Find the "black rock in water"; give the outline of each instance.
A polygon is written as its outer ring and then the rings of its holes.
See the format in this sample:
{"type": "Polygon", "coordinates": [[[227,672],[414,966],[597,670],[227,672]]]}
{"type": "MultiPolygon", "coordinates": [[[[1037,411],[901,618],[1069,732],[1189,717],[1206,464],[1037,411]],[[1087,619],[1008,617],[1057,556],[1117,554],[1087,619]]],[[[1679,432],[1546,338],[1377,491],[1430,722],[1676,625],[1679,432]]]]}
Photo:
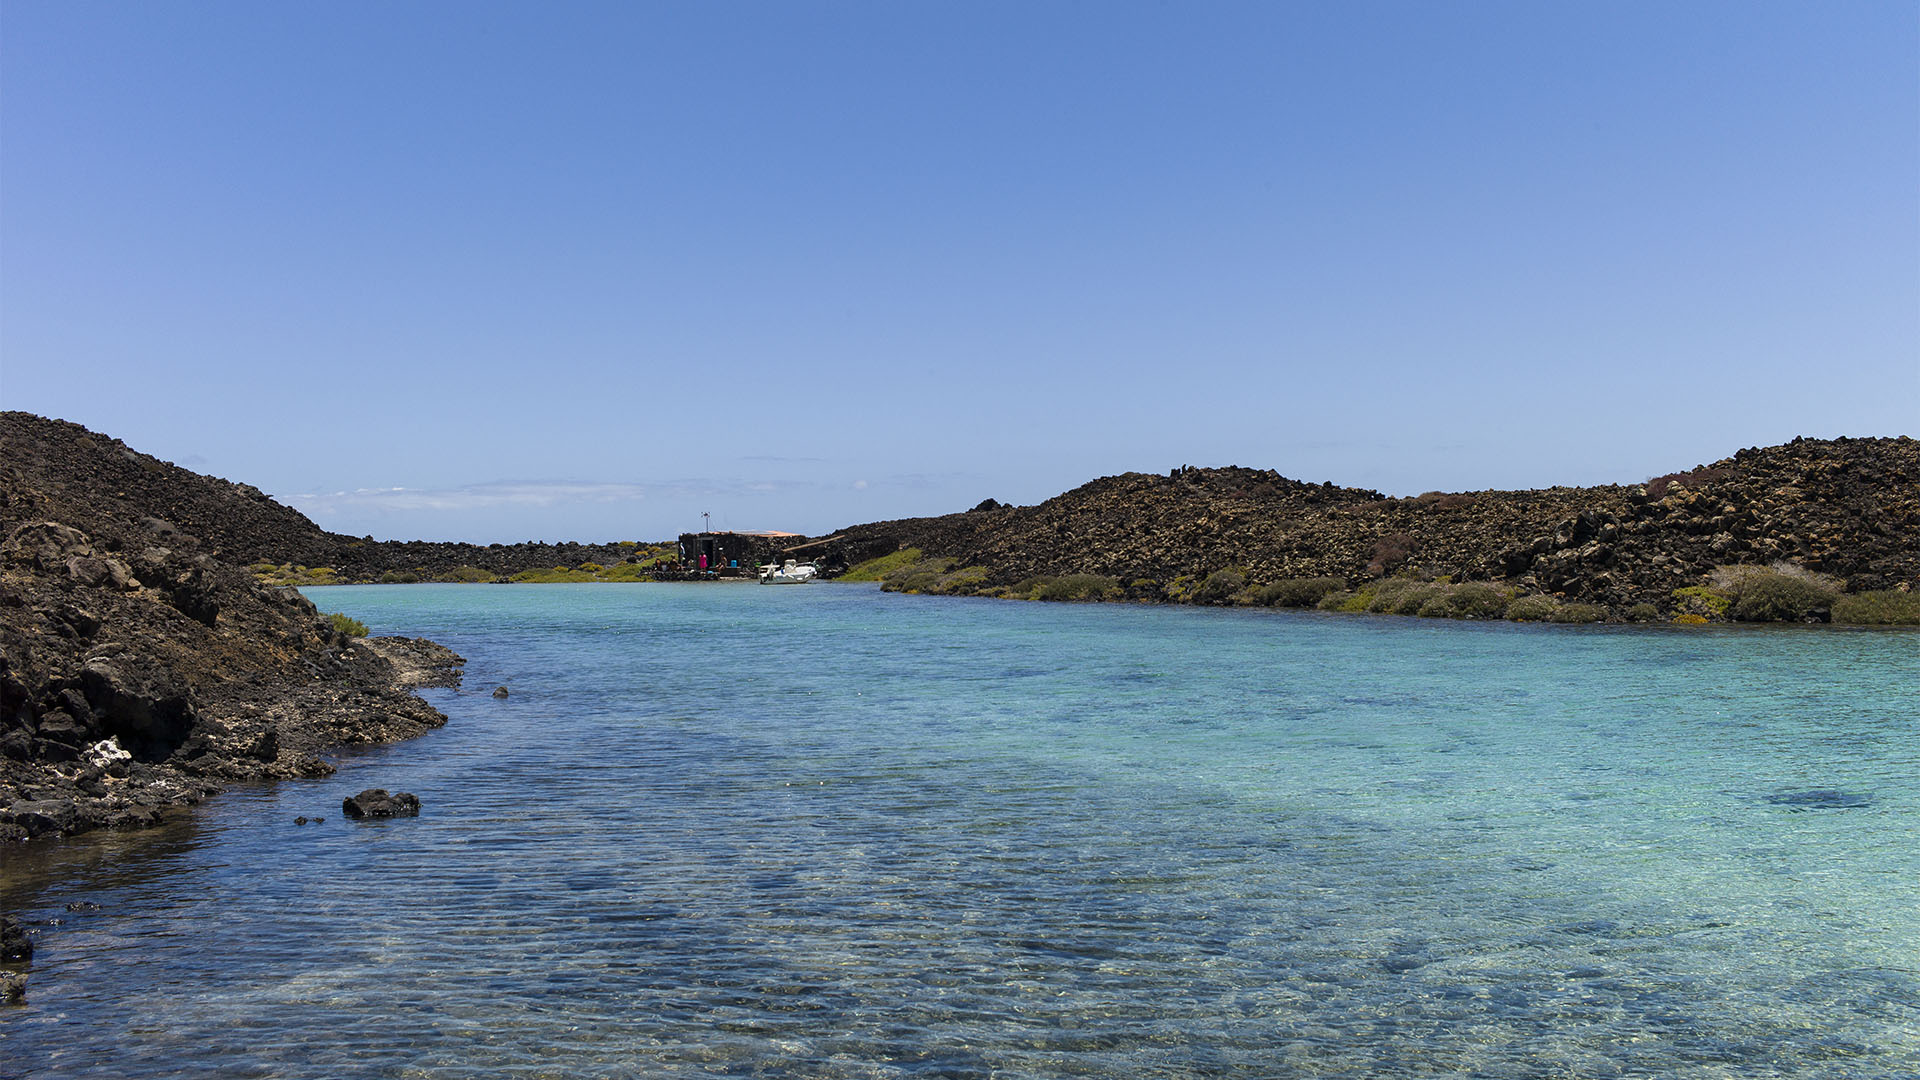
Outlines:
{"type": "Polygon", "coordinates": [[[416,816],[420,808],[420,800],[411,793],[401,792],[390,795],[383,789],[367,789],[356,795],[343,800],[343,810],[348,817],[356,819],[416,816]]]}
{"type": "Polygon", "coordinates": [[[506,699],[509,695],[508,687],[503,686],[499,686],[493,691],[492,696],[497,699],[506,699]]]}
{"type": "Polygon", "coordinates": [[[33,946],[23,926],[7,916],[0,915],[0,961],[27,960],[31,959],[33,952],[33,946]]]}

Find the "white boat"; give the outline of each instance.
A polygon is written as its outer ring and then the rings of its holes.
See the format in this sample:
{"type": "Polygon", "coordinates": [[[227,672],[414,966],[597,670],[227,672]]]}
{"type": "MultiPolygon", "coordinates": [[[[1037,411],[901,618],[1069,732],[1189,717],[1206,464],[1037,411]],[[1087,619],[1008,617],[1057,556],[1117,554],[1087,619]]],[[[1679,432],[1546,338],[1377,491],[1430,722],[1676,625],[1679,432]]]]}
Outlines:
{"type": "Polygon", "coordinates": [[[794,560],[789,559],[781,566],[769,566],[763,569],[760,579],[760,584],[805,584],[815,579],[819,572],[815,565],[808,563],[798,563],[794,560]]]}

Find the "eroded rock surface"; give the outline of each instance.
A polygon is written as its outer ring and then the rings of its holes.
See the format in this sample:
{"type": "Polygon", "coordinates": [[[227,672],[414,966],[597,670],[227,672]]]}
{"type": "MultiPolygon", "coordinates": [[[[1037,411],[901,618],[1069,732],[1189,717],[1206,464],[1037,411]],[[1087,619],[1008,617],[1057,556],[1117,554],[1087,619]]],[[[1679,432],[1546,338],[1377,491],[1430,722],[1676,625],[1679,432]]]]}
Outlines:
{"type": "Polygon", "coordinates": [[[430,642],[356,639],[343,635],[298,592],[261,585],[217,543],[195,535],[192,528],[216,522],[230,540],[238,527],[297,529],[305,518],[232,484],[178,470],[72,425],[9,412],[0,418],[0,676],[0,841],[153,824],[171,807],[198,802],[230,781],[327,775],[333,768],[319,756],[331,747],[409,738],[445,723],[445,717],[408,689],[457,681],[460,658],[430,642]]]}

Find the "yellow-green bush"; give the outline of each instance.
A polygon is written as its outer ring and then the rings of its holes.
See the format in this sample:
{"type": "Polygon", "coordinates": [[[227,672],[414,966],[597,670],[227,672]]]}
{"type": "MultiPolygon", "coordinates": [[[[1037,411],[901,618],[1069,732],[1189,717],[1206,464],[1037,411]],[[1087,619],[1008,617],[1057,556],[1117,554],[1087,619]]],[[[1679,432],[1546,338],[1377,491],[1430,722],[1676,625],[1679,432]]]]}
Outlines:
{"type": "Polygon", "coordinates": [[[364,637],[368,635],[369,629],[366,624],[343,614],[337,613],[330,613],[328,618],[335,630],[350,637],[364,637]]]}
{"type": "Polygon", "coordinates": [[[857,582],[879,582],[890,573],[921,561],[922,553],[919,548],[906,548],[857,564],[839,576],[837,580],[857,582]]]}

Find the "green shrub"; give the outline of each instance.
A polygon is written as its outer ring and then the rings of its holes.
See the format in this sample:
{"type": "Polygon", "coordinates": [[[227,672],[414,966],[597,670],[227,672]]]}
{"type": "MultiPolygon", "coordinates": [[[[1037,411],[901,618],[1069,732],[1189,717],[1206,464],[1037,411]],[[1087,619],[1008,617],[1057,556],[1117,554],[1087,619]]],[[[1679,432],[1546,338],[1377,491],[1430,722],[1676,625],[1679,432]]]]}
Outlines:
{"type": "Polygon", "coordinates": [[[1268,606],[1292,608],[1316,607],[1329,595],[1342,592],[1346,589],[1345,579],[1331,577],[1283,579],[1260,588],[1255,594],[1256,602],[1268,606]]]}
{"type": "Polygon", "coordinates": [[[1920,594],[1895,590],[1880,590],[1841,595],[1835,600],[1832,607],[1833,622],[1857,625],[1920,625],[1920,594]]]}
{"type": "Polygon", "coordinates": [[[1189,600],[1196,604],[1219,604],[1226,603],[1247,586],[1244,572],[1234,567],[1213,571],[1190,595],[1189,600]]]}
{"type": "Polygon", "coordinates": [[[939,580],[932,591],[945,595],[970,595],[977,594],[985,584],[989,575],[987,568],[979,566],[969,566],[948,573],[939,580]]]}
{"type": "Polygon", "coordinates": [[[934,591],[937,585],[952,568],[955,560],[943,557],[935,557],[897,567],[882,577],[882,587],[884,591],[910,593],[922,593],[934,591]]]}
{"type": "Polygon", "coordinates": [[[1685,609],[1694,613],[1728,615],[1740,621],[1795,621],[1827,618],[1842,584],[1836,579],[1812,572],[1794,564],[1782,561],[1769,566],[1739,565],[1717,567],[1709,576],[1709,584],[1676,591],[1676,595],[1700,596],[1708,611],[1690,603],[1685,609]],[[1713,597],[1722,601],[1714,611],[1713,597]]]}
{"type": "Polygon", "coordinates": [[[1660,621],[1662,614],[1660,608],[1651,603],[1643,602],[1632,605],[1626,612],[1626,618],[1632,622],[1640,623],[1660,621]]]}
{"type": "Polygon", "coordinates": [[[1740,621],[1800,621],[1804,619],[1828,620],[1837,597],[1837,591],[1809,581],[1786,575],[1756,575],[1747,581],[1732,605],[1732,615],[1740,621]]]}
{"type": "Polygon", "coordinates": [[[1527,594],[1513,599],[1507,605],[1505,616],[1508,620],[1524,622],[1535,621],[1551,621],[1559,605],[1555,600],[1542,594],[1527,594]]]}
{"type": "Polygon", "coordinates": [[[1366,585],[1356,590],[1331,593],[1315,606],[1320,610],[1347,613],[1361,613],[1369,610],[1374,594],[1374,586],[1366,585]]]}
{"type": "Polygon", "coordinates": [[[1422,616],[1464,619],[1498,619],[1504,615],[1509,601],[1508,590],[1483,582],[1471,582],[1447,586],[1438,586],[1440,591],[1423,602],[1417,613],[1422,616]]]}
{"type": "Polygon", "coordinates": [[[480,583],[491,582],[497,579],[498,575],[476,566],[461,565],[439,575],[438,580],[446,582],[467,583],[480,583]]]}
{"type": "Polygon", "coordinates": [[[350,637],[364,637],[368,635],[369,629],[366,624],[343,614],[337,613],[330,613],[328,617],[335,631],[350,637]]]}
{"type": "Polygon", "coordinates": [[[1443,594],[1446,589],[1445,585],[1405,578],[1383,580],[1375,585],[1373,595],[1366,609],[1372,612],[1411,615],[1417,614],[1426,603],[1443,594]]]}
{"type": "Polygon", "coordinates": [[[604,582],[628,583],[654,580],[653,569],[656,564],[650,563],[628,563],[624,562],[605,569],[596,575],[597,580],[604,582]]]}
{"type": "Polygon", "coordinates": [[[404,583],[417,583],[422,580],[419,574],[409,571],[387,571],[382,574],[378,580],[383,584],[404,583]]]}
{"type": "Polygon", "coordinates": [[[1559,623],[1595,623],[1604,621],[1606,613],[1603,608],[1590,604],[1573,602],[1558,605],[1548,618],[1548,621],[1559,623]]]}
{"type": "Polygon", "coordinates": [[[857,564],[839,576],[837,581],[874,582],[883,580],[888,574],[911,565],[921,560],[923,552],[917,548],[903,548],[892,553],[857,564]]]}
{"type": "Polygon", "coordinates": [[[1057,577],[1036,579],[1029,593],[1031,599],[1045,601],[1087,601],[1117,599],[1122,595],[1117,578],[1090,574],[1073,574],[1057,577]]]}
{"type": "Polygon", "coordinates": [[[1831,609],[1839,594],[1838,582],[1800,570],[1796,572],[1767,569],[1741,575],[1735,585],[1731,614],[1740,621],[1799,621],[1810,618],[1825,621],[1830,618],[1831,609]]]}

